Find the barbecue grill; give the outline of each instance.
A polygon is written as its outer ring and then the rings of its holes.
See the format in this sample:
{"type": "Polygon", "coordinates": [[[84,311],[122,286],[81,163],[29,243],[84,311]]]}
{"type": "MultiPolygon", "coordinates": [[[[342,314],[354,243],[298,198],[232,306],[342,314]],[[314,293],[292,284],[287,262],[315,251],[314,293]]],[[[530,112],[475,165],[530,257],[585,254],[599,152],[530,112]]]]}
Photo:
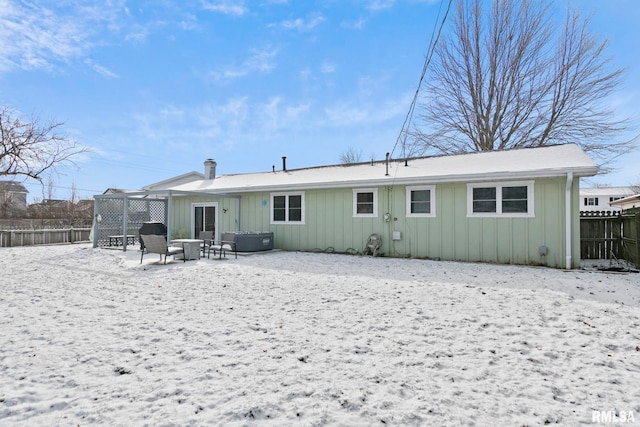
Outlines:
{"type": "MultiPolygon", "coordinates": [[[[163,223],[159,222],[144,222],[142,226],[139,230],[139,236],[144,235],[160,235],[167,236],[167,227],[163,223]]],[[[140,249],[144,250],[145,247],[142,238],[140,238],[140,249]]]]}

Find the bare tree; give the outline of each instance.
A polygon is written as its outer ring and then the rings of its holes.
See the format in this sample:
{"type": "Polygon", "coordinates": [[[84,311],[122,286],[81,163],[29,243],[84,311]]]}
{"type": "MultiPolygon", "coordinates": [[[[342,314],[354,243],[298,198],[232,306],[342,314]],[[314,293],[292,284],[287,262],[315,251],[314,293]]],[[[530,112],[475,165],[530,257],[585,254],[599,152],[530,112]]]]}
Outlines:
{"type": "Polygon", "coordinates": [[[555,25],[551,18],[551,2],[544,0],[495,0],[491,2],[472,0],[458,2],[451,33],[444,36],[435,49],[435,60],[426,87],[426,98],[422,108],[421,119],[424,129],[415,130],[415,143],[423,153],[452,153],[500,150],[573,142],[578,144],[598,162],[603,164],[628,151],[637,139],[621,140],[615,138],[630,129],[627,119],[618,120],[606,105],[606,99],[618,85],[623,70],[609,70],[610,59],[605,56],[606,41],[599,41],[587,32],[588,20],[582,19],[577,11],[568,10],[563,26],[555,25]]]}
{"type": "Polygon", "coordinates": [[[52,121],[44,123],[37,117],[24,121],[17,112],[5,106],[0,111],[0,176],[7,175],[21,175],[42,181],[43,172],[53,170],[62,163],[72,162],[72,158],[77,155],[88,151],[88,149],[79,145],[65,134],[59,133],[63,123],[52,121]]]}
{"type": "Polygon", "coordinates": [[[358,150],[350,146],[346,151],[340,154],[340,159],[341,163],[346,164],[350,164],[357,163],[361,162],[362,158],[362,149],[358,150]]]}

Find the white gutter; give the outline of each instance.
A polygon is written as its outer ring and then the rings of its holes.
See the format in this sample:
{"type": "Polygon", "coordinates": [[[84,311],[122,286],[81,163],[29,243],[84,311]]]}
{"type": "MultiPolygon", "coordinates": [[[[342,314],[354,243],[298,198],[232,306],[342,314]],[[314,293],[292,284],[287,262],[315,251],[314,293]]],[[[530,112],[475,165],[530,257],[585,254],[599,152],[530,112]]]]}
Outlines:
{"type": "Polygon", "coordinates": [[[572,269],[572,211],[571,207],[572,203],[572,194],[573,176],[573,172],[567,172],[567,178],[565,196],[565,212],[566,216],[565,221],[566,222],[565,226],[566,230],[565,232],[566,244],[565,242],[566,250],[566,269],[572,269]]]}

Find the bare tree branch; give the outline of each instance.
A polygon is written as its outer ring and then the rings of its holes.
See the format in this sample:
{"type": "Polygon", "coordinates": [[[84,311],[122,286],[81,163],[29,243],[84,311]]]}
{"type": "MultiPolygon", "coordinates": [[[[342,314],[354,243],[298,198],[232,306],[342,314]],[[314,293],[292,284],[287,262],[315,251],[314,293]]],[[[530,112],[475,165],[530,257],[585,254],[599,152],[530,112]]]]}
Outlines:
{"type": "Polygon", "coordinates": [[[358,150],[350,146],[346,151],[340,154],[340,162],[344,164],[350,164],[359,163],[362,159],[362,149],[358,150]]]}
{"type": "Polygon", "coordinates": [[[479,0],[458,2],[451,33],[436,46],[432,75],[424,89],[425,93],[421,123],[413,131],[414,143],[423,153],[452,153],[500,150],[564,143],[577,143],[598,162],[604,164],[629,151],[634,145],[638,137],[620,141],[619,136],[630,130],[630,121],[616,119],[613,111],[606,106],[606,100],[618,86],[623,70],[610,68],[610,60],[606,55],[607,42],[598,40],[587,32],[589,21],[582,19],[577,11],[568,11],[563,26],[554,25],[551,19],[551,3],[546,0],[495,0],[490,3],[479,0]]]}
{"type": "Polygon", "coordinates": [[[54,170],[58,166],[65,163],[73,163],[73,158],[79,154],[88,152],[87,148],[79,145],[65,134],[59,133],[64,123],[52,121],[43,124],[37,116],[28,121],[23,121],[15,111],[5,106],[0,111],[0,176],[11,175],[21,175],[42,181],[44,172],[54,170]]]}

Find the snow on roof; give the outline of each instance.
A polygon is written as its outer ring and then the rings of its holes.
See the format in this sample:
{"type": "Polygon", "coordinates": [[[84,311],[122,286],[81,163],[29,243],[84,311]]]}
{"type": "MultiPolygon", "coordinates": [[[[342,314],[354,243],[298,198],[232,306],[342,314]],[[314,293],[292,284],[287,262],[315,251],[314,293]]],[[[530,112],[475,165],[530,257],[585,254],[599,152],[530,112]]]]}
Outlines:
{"type": "Polygon", "coordinates": [[[576,144],[567,144],[534,148],[409,159],[406,167],[404,159],[390,160],[388,166],[385,161],[370,163],[348,164],[278,171],[229,175],[222,175],[213,180],[200,180],[171,188],[174,190],[225,193],[265,191],[283,191],[330,188],[346,188],[375,186],[429,184],[447,182],[470,182],[477,181],[525,179],[548,177],[559,177],[571,172],[576,176],[594,176],[599,168],[576,144]]]}
{"type": "Polygon", "coordinates": [[[157,190],[161,189],[170,188],[174,186],[183,184],[194,181],[201,180],[204,178],[204,174],[196,171],[190,171],[192,172],[185,173],[178,176],[173,177],[154,183],[142,187],[143,190],[157,190]]]}
{"type": "Polygon", "coordinates": [[[640,207],[640,194],[636,194],[627,197],[610,202],[609,204],[613,206],[618,206],[624,209],[631,209],[636,207],[640,207]]]}
{"type": "Polygon", "coordinates": [[[580,194],[584,196],[625,196],[632,195],[634,192],[632,187],[595,187],[591,188],[580,188],[580,194]]]}

